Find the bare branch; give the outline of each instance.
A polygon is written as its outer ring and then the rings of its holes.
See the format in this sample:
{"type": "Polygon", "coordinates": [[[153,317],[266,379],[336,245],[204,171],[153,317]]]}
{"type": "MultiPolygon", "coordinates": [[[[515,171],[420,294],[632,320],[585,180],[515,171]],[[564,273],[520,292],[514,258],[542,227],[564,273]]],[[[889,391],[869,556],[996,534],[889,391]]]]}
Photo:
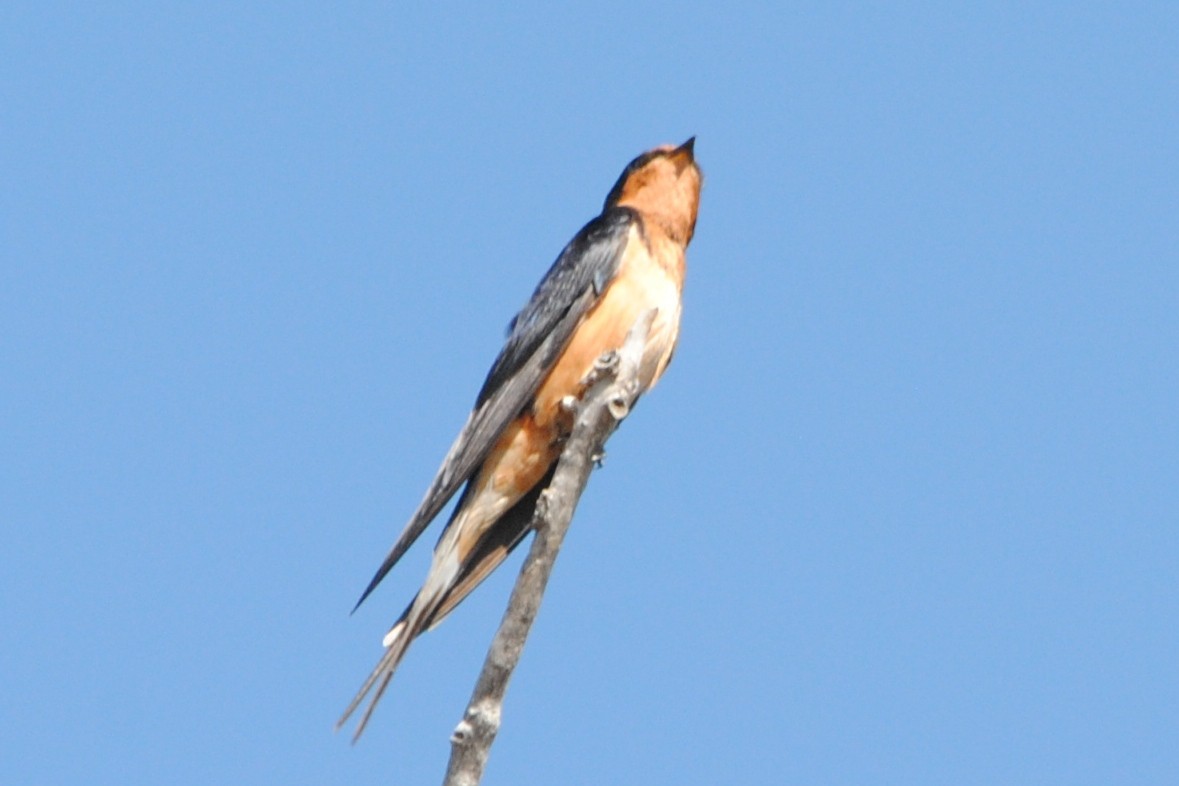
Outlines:
{"type": "Polygon", "coordinates": [[[494,739],[500,727],[504,695],[540,606],[552,568],[591,470],[601,457],[603,445],[629,411],[640,392],[639,371],[648,334],[657,311],[648,310],[636,321],[620,351],[604,353],[595,363],[570,436],[564,448],[551,483],[538,500],[532,525],[537,532],[514,588],[505,615],[491,645],[466,712],[451,736],[452,750],[443,786],[476,786],[481,779],[494,739]]]}

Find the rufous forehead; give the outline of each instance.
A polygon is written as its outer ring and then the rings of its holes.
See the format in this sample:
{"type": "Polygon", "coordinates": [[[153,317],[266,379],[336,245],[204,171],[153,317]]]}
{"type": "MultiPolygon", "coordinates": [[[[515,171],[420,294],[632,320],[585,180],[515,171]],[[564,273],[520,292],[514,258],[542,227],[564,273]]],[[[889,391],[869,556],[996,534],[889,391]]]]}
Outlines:
{"type": "MultiPolygon", "coordinates": [[[[647,154],[652,157],[640,167],[640,171],[648,168],[672,164],[682,158],[675,154],[679,147],[668,145],[655,148],[647,154]]],[[[691,160],[690,156],[684,156],[685,159],[691,160]]]]}

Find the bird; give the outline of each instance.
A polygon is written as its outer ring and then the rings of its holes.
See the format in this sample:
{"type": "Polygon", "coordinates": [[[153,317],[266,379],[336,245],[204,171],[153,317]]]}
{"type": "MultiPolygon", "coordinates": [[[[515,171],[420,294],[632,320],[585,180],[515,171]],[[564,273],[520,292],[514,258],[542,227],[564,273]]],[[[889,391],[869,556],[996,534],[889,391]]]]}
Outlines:
{"type": "Polygon", "coordinates": [[[694,235],[703,175],[696,162],[694,136],[678,146],[662,145],[630,160],[607,195],[601,213],[586,224],[563,249],[520,312],[510,322],[506,340],[487,375],[470,414],[419,505],[352,610],[360,606],[461,487],[462,492],[435,547],[428,573],[418,592],[383,638],[383,654],[337,723],[337,730],[347,723],[368,695],[373,694],[356,727],[352,740],[358,741],[413,639],[437,625],[528,535],[537,499],[552,478],[563,441],[573,428],[569,397],[580,400],[588,373],[599,355],[620,348],[628,331],[641,315],[656,310],[639,367],[639,394],[646,392],[660,379],[672,357],[679,335],[687,247],[694,235]]]}

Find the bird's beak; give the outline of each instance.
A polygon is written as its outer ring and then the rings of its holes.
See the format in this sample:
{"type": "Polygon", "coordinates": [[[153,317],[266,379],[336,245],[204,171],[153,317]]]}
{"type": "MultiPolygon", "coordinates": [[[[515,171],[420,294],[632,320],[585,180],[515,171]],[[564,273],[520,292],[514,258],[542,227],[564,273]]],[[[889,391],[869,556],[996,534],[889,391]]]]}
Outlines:
{"type": "Polygon", "coordinates": [[[689,165],[694,165],[694,149],[695,137],[693,136],[681,145],[671,150],[668,155],[669,159],[673,162],[677,175],[681,174],[689,165]]]}

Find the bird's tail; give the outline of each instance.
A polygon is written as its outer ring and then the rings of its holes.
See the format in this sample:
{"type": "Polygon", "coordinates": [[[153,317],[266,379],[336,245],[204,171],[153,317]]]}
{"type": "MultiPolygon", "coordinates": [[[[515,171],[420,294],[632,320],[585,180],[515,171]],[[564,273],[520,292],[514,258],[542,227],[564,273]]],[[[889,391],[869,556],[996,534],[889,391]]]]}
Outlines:
{"type": "Polygon", "coordinates": [[[356,711],[370,693],[372,697],[360,718],[352,738],[355,743],[362,734],[376,706],[382,697],[412,641],[428,626],[439,606],[449,593],[456,577],[453,570],[445,572],[451,575],[439,575],[435,565],[425,584],[384,638],[385,652],[335,725],[338,731],[356,711]]]}
{"type": "MultiPolygon", "coordinates": [[[[371,693],[372,697],[362,715],[352,738],[354,743],[361,736],[371,716],[411,643],[419,634],[436,626],[516,548],[530,530],[539,495],[550,483],[555,468],[550,468],[545,477],[507,512],[502,516],[465,559],[459,560],[455,552],[455,540],[444,534],[438,545],[430,572],[423,586],[383,639],[385,651],[375,667],[336,724],[337,730],[343,726],[371,693]]],[[[458,523],[457,518],[463,514],[457,513],[448,528],[458,523]]]]}

